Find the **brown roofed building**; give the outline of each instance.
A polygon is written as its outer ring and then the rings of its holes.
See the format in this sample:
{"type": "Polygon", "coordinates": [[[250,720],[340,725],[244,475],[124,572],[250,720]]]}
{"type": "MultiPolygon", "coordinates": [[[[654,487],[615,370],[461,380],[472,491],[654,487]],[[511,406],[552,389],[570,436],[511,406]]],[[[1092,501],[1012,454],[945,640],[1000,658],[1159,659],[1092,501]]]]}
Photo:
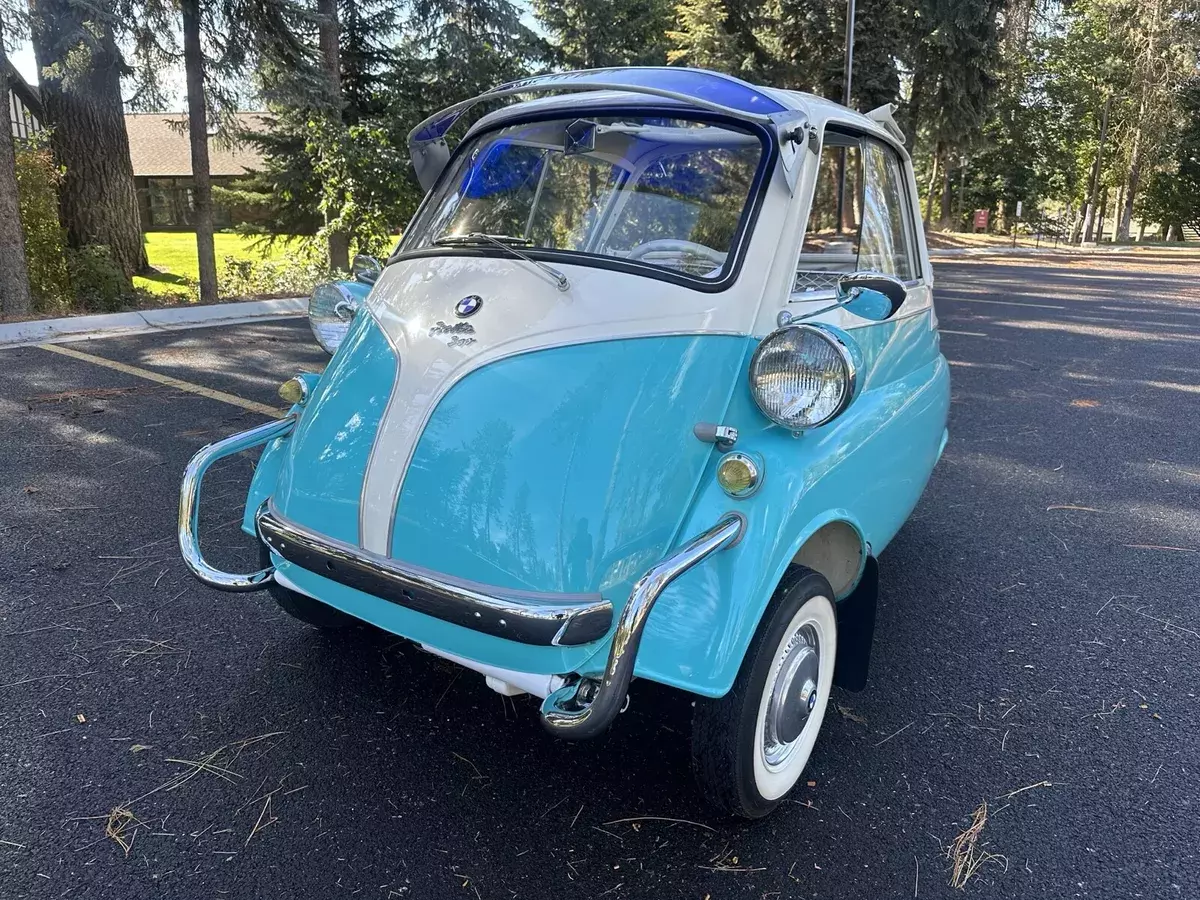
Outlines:
{"type": "MultiPolygon", "coordinates": [[[[127,114],[125,118],[135,182],[137,188],[143,230],[190,228],[193,224],[192,173],[188,135],[184,125],[187,119],[181,114],[152,113],[148,114],[127,114]]],[[[213,186],[228,186],[249,171],[262,168],[263,160],[256,147],[246,142],[229,142],[221,138],[209,137],[210,170],[213,186]]],[[[236,114],[237,125],[244,131],[265,131],[268,125],[263,113],[246,112],[236,114]]],[[[216,203],[214,207],[214,225],[219,227],[238,223],[227,209],[216,203]]]]}

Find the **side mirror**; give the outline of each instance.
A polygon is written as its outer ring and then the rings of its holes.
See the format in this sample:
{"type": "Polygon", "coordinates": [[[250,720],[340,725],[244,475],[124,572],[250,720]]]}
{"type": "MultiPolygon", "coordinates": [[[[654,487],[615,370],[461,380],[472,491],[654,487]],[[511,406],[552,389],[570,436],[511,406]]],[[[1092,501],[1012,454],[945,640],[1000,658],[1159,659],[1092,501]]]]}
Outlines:
{"type": "Polygon", "coordinates": [[[354,257],[351,266],[352,277],[358,282],[371,285],[375,284],[382,271],[382,265],[378,259],[369,255],[359,254],[354,257]]]}
{"type": "Polygon", "coordinates": [[[844,275],[838,279],[837,292],[838,303],[861,317],[877,321],[883,321],[895,315],[906,299],[907,289],[901,280],[893,276],[871,271],[861,271],[844,275]]]}

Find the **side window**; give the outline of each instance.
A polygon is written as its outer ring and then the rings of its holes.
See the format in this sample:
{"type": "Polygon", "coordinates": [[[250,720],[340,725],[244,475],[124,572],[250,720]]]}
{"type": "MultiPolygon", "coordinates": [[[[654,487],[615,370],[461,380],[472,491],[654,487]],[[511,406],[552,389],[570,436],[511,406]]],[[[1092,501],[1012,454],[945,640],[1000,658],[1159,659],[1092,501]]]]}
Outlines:
{"type": "Polygon", "coordinates": [[[833,290],[840,274],[870,269],[908,281],[917,277],[909,225],[905,222],[909,214],[900,161],[895,152],[876,140],[830,132],[826,133],[809,219],[793,286],[793,293],[833,290]]]}
{"type": "Polygon", "coordinates": [[[899,159],[895,152],[876,141],[866,140],[864,144],[864,195],[859,262],[859,267],[893,275],[904,281],[916,278],[915,268],[909,234],[905,220],[910,217],[899,159]]]}

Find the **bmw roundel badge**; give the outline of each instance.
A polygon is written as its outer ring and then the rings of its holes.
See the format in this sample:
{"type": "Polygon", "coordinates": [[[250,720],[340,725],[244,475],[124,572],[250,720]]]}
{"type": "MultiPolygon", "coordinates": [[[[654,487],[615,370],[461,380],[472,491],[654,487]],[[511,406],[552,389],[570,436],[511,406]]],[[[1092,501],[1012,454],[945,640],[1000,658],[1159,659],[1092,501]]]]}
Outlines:
{"type": "Polygon", "coordinates": [[[479,295],[474,294],[464,297],[458,301],[454,309],[454,313],[457,317],[464,318],[472,316],[481,308],[483,301],[479,295]]]}

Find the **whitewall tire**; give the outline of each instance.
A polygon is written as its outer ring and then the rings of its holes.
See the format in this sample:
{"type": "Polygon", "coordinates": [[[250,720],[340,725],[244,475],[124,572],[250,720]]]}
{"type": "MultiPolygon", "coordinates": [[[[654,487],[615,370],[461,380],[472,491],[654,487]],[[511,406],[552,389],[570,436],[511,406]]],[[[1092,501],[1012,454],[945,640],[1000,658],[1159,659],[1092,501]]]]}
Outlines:
{"type": "Polygon", "coordinates": [[[798,782],[812,752],[828,704],[836,658],[837,631],[833,592],[825,578],[812,570],[793,565],[785,575],[763,617],[731,691],[719,700],[697,700],[693,724],[692,747],[693,769],[705,798],[724,811],[753,819],[771,812],[798,782]]]}

